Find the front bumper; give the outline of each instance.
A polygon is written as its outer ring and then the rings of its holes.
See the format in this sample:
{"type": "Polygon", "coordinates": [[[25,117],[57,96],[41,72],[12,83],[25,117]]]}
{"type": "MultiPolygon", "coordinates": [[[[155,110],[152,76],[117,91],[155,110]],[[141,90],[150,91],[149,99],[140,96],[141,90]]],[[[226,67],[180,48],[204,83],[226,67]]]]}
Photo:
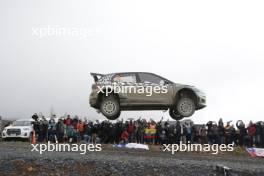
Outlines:
{"type": "Polygon", "coordinates": [[[205,106],[206,108],[206,96],[205,95],[201,95],[197,97],[197,110],[200,109],[204,108],[205,106]]]}
{"type": "Polygon", "coordinates": [[[3,139],[10,138],[19,138],[26,139],[30,137],[31,132],[29,131],[27,131],[23,132],[22,130],[21,134],[7,134],[7,132],[2,132],[1,136],[3,139]]]}

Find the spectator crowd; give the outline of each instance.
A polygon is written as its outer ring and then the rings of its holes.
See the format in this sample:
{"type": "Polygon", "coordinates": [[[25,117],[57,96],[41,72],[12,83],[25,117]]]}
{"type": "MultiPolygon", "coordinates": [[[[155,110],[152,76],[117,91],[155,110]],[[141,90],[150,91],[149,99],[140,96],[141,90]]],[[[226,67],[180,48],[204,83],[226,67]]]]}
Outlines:
{"type": "Polygon", "coordinates": [[[173,122],[161,120],[157,122],[153,120],[148,121],[144,119],[130,120],[126,121],[120,120],[113,123],[107,120],[100,122],[98,120],[94,122],[80,119],[76,116],[72,117],[69,115],[63,118],[57,118],[55,114],[48,120],[43,116],[39,116],[35,113],[32,117],[34,120],[33,124],[37,139],[38,142],[44,142],[48,141],[57,142],[77,142],[84,141],[88,143],[109,143],[113,144],[126,143],[167,144],[179,144],[181,140],[183,143],[218,144],[229,144],[233,143],[237,146],[245,146],[249,147],[254,146],[264,148],[264,122],[260,121],[255,123],[251,122],[246,126],[243,121],[240,120],[236,122],[235,127],[231,122],[227,122],[225,126],[222,118],[217,123],[210,120],[207,124],[199,125],[192,124],[192,121],[175,121],[173,122]]]}

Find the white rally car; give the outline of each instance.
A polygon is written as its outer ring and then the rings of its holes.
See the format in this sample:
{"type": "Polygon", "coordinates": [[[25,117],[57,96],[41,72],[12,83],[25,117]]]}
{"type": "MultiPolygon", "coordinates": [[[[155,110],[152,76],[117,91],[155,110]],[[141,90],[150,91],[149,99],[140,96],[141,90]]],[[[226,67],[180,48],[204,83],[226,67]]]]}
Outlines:
{"type": "Polygon", "coordinates": [[[29,119],[24,120],[20,119],[22,120],[17,120],[15,121],[10,125],[4,128],[2,132],[2,139],[18,139],[31,140],[31,136],[33,132],[33,126],[32,124],[33,120],[29,119]]]}

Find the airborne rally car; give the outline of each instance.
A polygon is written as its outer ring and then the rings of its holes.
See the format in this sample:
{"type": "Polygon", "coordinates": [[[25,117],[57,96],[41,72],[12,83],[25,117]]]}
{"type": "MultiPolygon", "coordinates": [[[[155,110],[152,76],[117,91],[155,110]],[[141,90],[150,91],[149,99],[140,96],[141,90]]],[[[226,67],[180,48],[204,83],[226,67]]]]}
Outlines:
{"type": "Polygon", "coordinates": [[[111,120],[117,119],[119,117],[122,110],[168,110],[171,117],[176,120],[179,120],[183,118],[192,116],[195,111],[204,108],[206,105],[206,98],[203,92],[193,86],[179,84],[175,83],[155,74],[146,72],[122,72],[124,73],[103,74],[91,73],[95,81],[92,87],[92,91],[89,99],[91,107],[92,107],[98,110],[107,118],[111,120]]]}

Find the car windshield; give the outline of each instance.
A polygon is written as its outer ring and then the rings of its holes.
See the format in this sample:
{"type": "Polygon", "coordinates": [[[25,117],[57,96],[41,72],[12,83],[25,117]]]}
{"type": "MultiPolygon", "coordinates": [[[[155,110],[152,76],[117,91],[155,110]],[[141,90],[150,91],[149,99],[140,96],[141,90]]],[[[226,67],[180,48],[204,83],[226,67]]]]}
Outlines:
{"type": "Polygon", "coordinates": [[[13,126],[30,126],[31,124],[31,122],[29,121],[15,121],[14,123],[13,121],[13,126]]]}

